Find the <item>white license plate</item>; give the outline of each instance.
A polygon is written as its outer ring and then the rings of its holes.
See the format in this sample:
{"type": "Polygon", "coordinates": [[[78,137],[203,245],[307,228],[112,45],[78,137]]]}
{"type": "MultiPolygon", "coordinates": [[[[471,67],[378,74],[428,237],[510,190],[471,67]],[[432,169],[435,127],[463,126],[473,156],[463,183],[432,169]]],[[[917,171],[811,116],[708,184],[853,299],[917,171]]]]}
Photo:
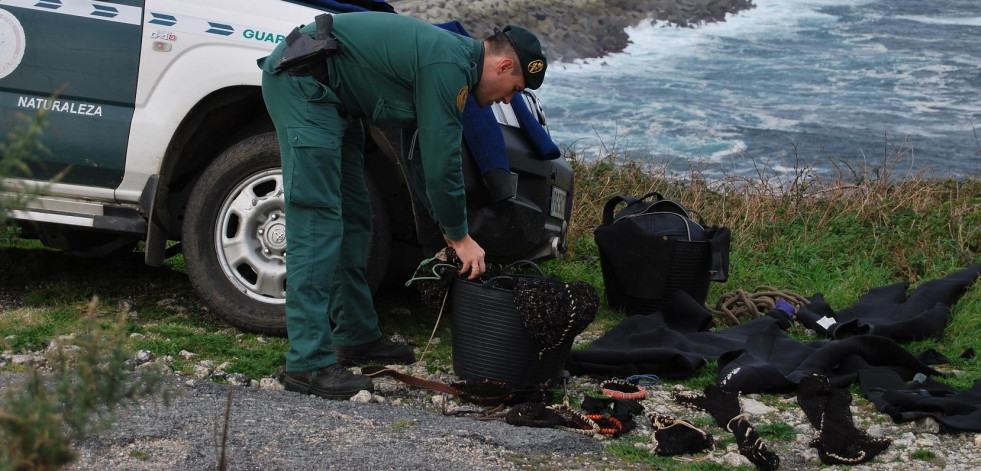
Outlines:
{"type": "Polygon", "coordinates": [[[550,215],[565,220],[567,198],[567,191],[557,187],[552,188],[551,196],[550,215]]]}

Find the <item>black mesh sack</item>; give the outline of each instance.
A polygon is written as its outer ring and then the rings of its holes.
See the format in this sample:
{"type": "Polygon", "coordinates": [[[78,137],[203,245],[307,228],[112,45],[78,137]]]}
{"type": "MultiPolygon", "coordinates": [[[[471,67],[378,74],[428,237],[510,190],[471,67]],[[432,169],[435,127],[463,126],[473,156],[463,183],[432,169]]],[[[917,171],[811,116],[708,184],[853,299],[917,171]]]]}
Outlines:
{"type": "Polygon", "coordinates": [[[610,198],[605,205],[602,224],[594,230],[594,238],[599,250],[607,300],[610,307],[632,314],[648,314],[662,309],[675,291],[683,290],[699,303],[705,303],[711,281],[725,282],[728,278],[730,233],[727,227],[707,226],[701,216],[678,203],[664,198],[660,193],[653,192],[638,198],[620,195],[610,198]],[[620,203],[626,203],[626,207],[614,213],[620,203]]]}

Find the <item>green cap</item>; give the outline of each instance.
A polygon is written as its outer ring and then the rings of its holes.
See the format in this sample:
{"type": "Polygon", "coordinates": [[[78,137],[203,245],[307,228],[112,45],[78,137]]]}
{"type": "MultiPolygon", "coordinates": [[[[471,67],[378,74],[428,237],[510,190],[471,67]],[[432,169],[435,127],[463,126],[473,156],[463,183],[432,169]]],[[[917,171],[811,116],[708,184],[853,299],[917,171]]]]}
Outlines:
{"type": "Polygon", "coordinates": [[[525,88],[538,89],[543,82],[547,63],[545,56],[542,50],[540,42],[536,36],[528,30],[519,26],[507,25],[502,31],[508,39],[517,54],[525,82],[525,88]]]}

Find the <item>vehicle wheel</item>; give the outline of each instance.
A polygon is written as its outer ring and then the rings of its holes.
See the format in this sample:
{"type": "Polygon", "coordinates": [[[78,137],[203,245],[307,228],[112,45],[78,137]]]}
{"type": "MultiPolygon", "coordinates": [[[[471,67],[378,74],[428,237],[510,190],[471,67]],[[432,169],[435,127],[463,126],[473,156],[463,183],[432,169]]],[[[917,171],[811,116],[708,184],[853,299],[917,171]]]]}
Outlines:
{"type": "MultiPolygon", "coordinates": [[[[234,145],[220,155],[206,170],[195,185],[187,205],[183,227],[182,245],[187,271],[193,286],[207,306],[228,322],[244,330],[281,336],[286,334],[285,309],[286,274],[285,209],[278,140],[273,132],[248,138],[234,145]]],[[[382,284],[390,255],[391,237],[387,214],[381,205],[377,190],[369,177],[368,182],[373,204],[372,237],[369,249],[367,278],[373,293],[382,284]]]]}

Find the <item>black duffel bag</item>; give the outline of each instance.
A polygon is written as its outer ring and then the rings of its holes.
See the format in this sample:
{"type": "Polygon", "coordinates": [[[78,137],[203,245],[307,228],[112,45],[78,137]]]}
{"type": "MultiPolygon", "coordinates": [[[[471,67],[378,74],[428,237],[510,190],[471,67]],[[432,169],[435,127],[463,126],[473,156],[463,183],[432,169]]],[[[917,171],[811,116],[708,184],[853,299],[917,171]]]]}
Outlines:
{"type": "Polygon", "coordinates": [[[599,250],[606,295],[609,306],[633,314],[648,314],[662,310],[675,291],[683,290],[699,303],[705,303],[711,281],[724,282],[728,279],[730,230],[725,227],[707,226],[699,214],[686,208],[677,202],[665,199],[659,192],[653,192],[638,198],[620,195],[610,198],[604,207],[602,224],[594,230],[594,238],[599,250]],[[623,202],[627,206],[614,214],[614,210],[623,202]]]}

